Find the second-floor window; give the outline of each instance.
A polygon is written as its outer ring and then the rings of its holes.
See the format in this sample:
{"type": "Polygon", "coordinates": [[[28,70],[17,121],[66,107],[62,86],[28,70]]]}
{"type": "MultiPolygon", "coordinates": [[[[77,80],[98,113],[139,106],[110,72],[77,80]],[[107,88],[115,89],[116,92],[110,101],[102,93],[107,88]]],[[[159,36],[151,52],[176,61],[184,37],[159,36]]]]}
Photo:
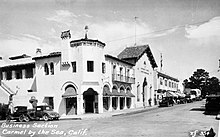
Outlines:
{"type": "Polygon", "coordinates": [[[163,80],[164,79],[160,78],[160,85],[163,85],[163,80]]]}
{"type": "Polygon", "coordinates": [[[87,61],[87,72],[94,72],[94,61],[87,61]]]}
{"type": "Polygon", "coordinates": [[[104,74],[106,72],[106,68],[105,63],[102,63],[102,73],[104,74]]]}
{"type": "Polygon", "coordinates": [[[53,75],[54,75],[54,65],[51,61],[50,66],[50,74],[53,75]]]}
{"type": "Polygon", "coordinates": [[[45,75],[49,75],[49,69],[47,63],[44,64],[44,69],[45,75]]]}
{"type": "Polygon", "coordinates": [[[72,62],[72,71],[75,72],[76,72],[76,61],[72,62]]]}
{"type": "Polygon", "coordinates": [[[165,80],[165,86],[167,86],[167,80],[165,80]]]}

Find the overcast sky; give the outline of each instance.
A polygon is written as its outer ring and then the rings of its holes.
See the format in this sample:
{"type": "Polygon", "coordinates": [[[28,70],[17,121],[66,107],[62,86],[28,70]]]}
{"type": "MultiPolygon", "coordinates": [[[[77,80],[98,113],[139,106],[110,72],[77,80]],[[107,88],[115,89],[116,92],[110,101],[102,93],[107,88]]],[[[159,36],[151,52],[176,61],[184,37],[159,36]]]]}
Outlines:
{"type": "Polygon", "coordinates": [[[106,43],[106,53],[117,56],[116,55],[127,46],[133,46],[135,42],[135,25],[136,27],[136,45],[149,44],[150,47],[157,61],[158,66],[160,66],[160,53],[162,53],[163,61],[163,72],[177,78],[181,81],[190,77],[197,68],[202,68],[209,72],[211,76],[216,76],[220,79],[220,74],[217,72],[218,68],[218,61],[220,58],[220,0],[128,0],[18,0],[0,0],[0,55],[5,60],[10,56],[23,54],[34,55],[36,48],[41,48],[43,53],[55,51],[59,51],[61,39],[60,35],[62,31],[71,29],[72,39],[84,38],[84,28],[87,24],[89,28],[88,38],[97,39],[106,43]],[[138,17],[135,24],[134,17],[138,17]]]}

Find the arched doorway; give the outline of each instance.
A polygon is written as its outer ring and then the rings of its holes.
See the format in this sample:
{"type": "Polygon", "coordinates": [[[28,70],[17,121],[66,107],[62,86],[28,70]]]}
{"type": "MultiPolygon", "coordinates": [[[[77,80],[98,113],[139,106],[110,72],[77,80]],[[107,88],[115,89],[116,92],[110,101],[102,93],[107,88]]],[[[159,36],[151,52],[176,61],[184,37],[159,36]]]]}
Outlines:
{"type": "Polygon", "coordinates": [[[145,108],[146,105],[146,103],[147,99],[146,101],[147,88],[147,80],[145,76],[143,84],[143,105],[145,108]]]}
{"type": "Polygon", "coordinates": [[[77,92],[74,86],[72,85],[67,85],[65,88],[65,93],[61,96],[65,99],[66,105],[66,115],[73,115],[77,114],[77,92]]]}
{"type": "Polygon", "coordinates": [[[88,90],[83,93],[84,103],[85,113],[98,113],[98,93],[91,88],[88,89],[88,90]]]}
{"type": "Polygon", "coordinates": [[[104,111],[108,111],[110,106],[110,96],[112,95],[110,91],[110,89],[108,85],[105,85],[103,88],[103,107],[104,111]]]}
{"type": "Polygon", "coordinates": [[[120,98],[120,108],[121,110],[124,109],[125,105],[125,96],[126,96],[124,87],[120,87],[120,92],[122,96],[120,98]]]}
{"type": "Polygon", "coordinates": [[[118,97],[119,93],[118,92],[118,88],[115,86],[113,86],[112,91],[113,95],[112,100],[112,108],[115,110],[117,110],[118,106],[118,97]]]}

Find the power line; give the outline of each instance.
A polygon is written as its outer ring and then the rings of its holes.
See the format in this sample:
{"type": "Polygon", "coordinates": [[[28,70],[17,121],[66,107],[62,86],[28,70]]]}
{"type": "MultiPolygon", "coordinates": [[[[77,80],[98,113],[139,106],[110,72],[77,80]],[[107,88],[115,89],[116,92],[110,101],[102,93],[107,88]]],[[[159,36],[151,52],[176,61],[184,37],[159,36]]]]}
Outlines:
{"type": "Polygon", "coordinates": [[[117,39],[115,39],[105,42],[107,43],[114,42],[114,41],[118,41],[126,39],[135,37],[136,38],[138,36],[142,36],[151,34],[156,33],[167,31],[169,30],[182,28],[186,26],[187,25],[196,25],[208,22],[208,20],[204,21],[203,21],[189,24],[177,26],[175,26],[168,28],[154,31],[150,32],[137,35],[135,35],[137,34],[126,37],[117,39]]]}

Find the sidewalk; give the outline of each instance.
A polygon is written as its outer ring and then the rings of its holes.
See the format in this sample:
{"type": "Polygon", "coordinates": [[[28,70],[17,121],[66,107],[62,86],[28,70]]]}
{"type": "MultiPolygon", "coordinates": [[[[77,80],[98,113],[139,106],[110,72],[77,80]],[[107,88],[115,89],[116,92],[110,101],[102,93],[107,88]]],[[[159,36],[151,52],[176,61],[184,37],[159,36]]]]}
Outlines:
{"type": "MultiPolygon", "coordinates": [[[[144,112],[153,110],[158,109],[158,106],[154,106],[150,107],[148,105],[145,109],[144,107],[139,108],[135,108],[123,110],[118,110],[110,112],[105,112],[101,114],[96,114],[92,113],[79,115],[73,115],[61,116],[59,120],[89,120],[96,119],[105,118],[118,116],[125,115],[130,115],[144,112]]],[[[0,120],[0,124],[1,123],[5,122],[5,120],[0,120]]]]}
{"type": "Polygon", "coordinates": [[[126,115],[130,115],[144,112],[156,109],[158,109],[158,106],[154,106],[150,107],[149,106],[145,108],[141,107],[142,108],[135,108],[123,110],[119,110],[110,112],[105,112],[101,114],[92,114],[94,113],[89,114],[75,115],[62,116],[61,115],[60,120],[83,120],[104,118],[117,116],[126,115]]]}

